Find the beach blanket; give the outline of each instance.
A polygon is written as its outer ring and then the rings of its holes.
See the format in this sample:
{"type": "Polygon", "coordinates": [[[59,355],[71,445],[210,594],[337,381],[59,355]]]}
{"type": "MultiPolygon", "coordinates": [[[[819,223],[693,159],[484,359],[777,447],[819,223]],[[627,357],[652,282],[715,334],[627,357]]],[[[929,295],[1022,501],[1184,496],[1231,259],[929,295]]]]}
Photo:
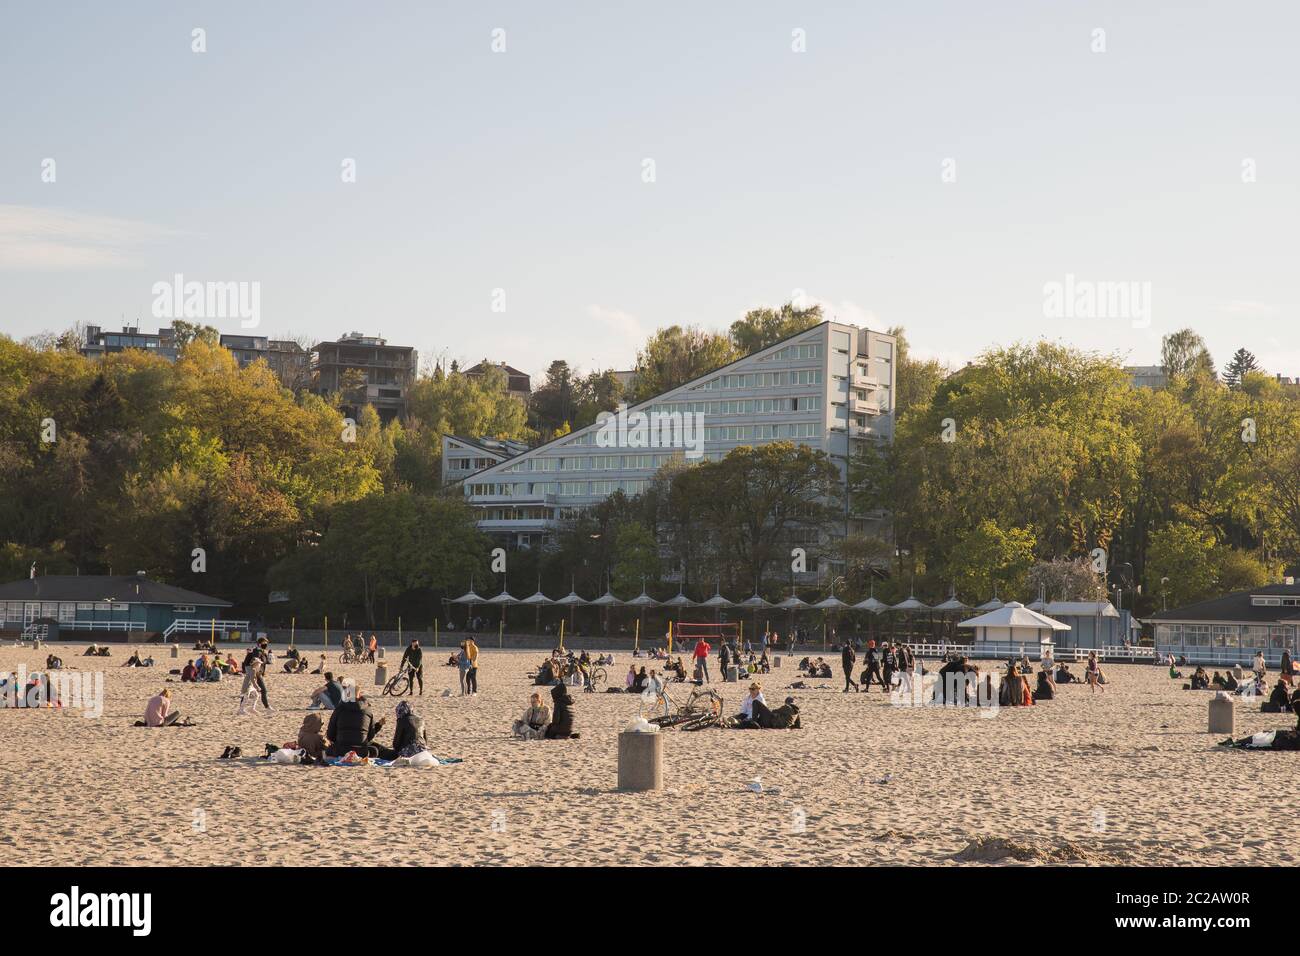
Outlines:
{"type": "Polygon", "coordinates": [[[387,760],[380,758],[360,758],[354,751],[342,757],[327,758],[327,764],[331,766],[353,767],[366,766],[380,767],[384,768],[410,766],[419,768],[454,764],[463,762],[463,758],[439,758],[426,750],[411,757],[400,757],[395,760],[387,760]]]}

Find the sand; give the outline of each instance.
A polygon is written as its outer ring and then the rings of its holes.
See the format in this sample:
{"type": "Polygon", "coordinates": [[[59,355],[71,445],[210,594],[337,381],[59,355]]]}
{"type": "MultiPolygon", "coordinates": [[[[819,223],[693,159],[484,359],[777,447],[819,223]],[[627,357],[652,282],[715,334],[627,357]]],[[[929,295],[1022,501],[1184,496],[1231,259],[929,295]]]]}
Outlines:
{"type": "MultiPolygon", "coordinates": [[[[1110,665],[1104,694],[1069,685],[1054,701],[982,717],[978,712],[894,707],[878,692],[844,695],[833,679],[822,689],[794,691],[806,723],[803,731],[665,731],[665,790],[644,795],[616,792],[616,733],[638,712],[638,696],[576,694],[579,741],[521,742],[507,735],[531,688],[526,676],[541,652],[483,649],[478,697],[441,696],[457,684],[456,671],[427,650],[425,696],[417,701],[435,753],[465,762],[426,770],[276,766],[252,757],[296,735],[315,676],[269,675],[273,714],[236,717],[237,683],[171,685],[177,707],[200,723],[194,728],[144,729],[131,726],[176,663],[155,647],[161,668],[120,669],[127,650],[115,645],[112,659],[83,658],[71,645],[58,651],[74,669],[104,669],[104,714],[96,720],[57,710],[1,709],[0,837],[12,865],[542,864],[557,865],[805,864],[1034,865],[1297,864],[1297,844],[1274,838],[1279,825],[1300,810],[1294,785],[1300,754],[1227,751],[1206,730],[1207,692],[1185,692],[1158,667],[1110,665]],[[241,746],[250,757],[238,762],[215,759],[229,743],[241,746]],[[752,793],[745,784],[760,774],[766,792],[752,793]]],[[[1257,704],[1238,705],[1237,736],[1291,724],[1291,716],[1259,714],[1257,704]]],[[[371,665],[340,668],[369,690],[375,714],[391,714],[397,701],[379,695],[371,665]]],[[[40,665],[44,650],[0,648],[0,671],[40,665]]],[[[796,673],[787,665],[764,679],[769,701],[779,702],[796,673]]],[[[739,708],[740,684],[722,685],[729,713],[739,708]]],[[[630,658],[622,653],[611,672],[621,680],[630,658]]]]}

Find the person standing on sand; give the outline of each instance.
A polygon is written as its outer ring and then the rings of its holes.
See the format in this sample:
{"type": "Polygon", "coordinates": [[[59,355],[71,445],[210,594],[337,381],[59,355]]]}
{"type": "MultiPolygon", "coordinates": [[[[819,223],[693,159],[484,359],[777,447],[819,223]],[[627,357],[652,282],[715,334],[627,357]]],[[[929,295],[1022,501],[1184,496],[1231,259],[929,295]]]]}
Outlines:
{"type": "Polygon", "coordinates": [[[728,677],[728,671],[732,657],[731,650],[725,638],[721,643],[719,650],[719,656],[721,676],[725,682],[728,677]]]}
{"type": "Polygon", "coordinates": [[[1091,652],[1088,659],[1086,673],[1086,680],[1094,694],[1099,687],[1104,694],[1104,689],[1100,681],[1101,675],[1098,660],[1095,652],[1091,652]]]}
{"type": "Polygon", "coordinates": [[[861,688],[852,678],[852,672],[856,662],[856,654],[851,643],[847,641],[843,644],[841,659],[845,680],[845,685],[843,693],[848,693],[851,686],[855,692],[860,692],[861,688]]]}
{"type": "Polygon", "coordinates": [[[702,679],[702,682],[706,684],[710,682],[708,667],[708,656],[712,647],[702,638],[698,638],[693,651],[693,657],[697,668],[702,679]]]}
{"type": "Polygon", "coordinates": [[[864,659],[865,666],[862,681],[862,692],[869,692],[872,680],[878,681],[887,693],[889,688],[885,686],[877,658],[874,641],[869,640],[864,659]]]}
{"type": "Polygon", "coordinates": [[[399,671],[409,663],[413,676],[414,682],[418,682],[420,696],[423,696],[423,681],[422,650],[417,639],[412,639],[404,653],[399,666],[399,671]]]}
{"type": "Polygon", "coordinates": [[[467,691],[470,696],[476,696],[478,691],[477,678],[478,669],[477,664],[479,656],[479,648],[473,639],[469,638],[465,643],[466,658],[468,665],[465,676],[465,683],[467,691]]]}

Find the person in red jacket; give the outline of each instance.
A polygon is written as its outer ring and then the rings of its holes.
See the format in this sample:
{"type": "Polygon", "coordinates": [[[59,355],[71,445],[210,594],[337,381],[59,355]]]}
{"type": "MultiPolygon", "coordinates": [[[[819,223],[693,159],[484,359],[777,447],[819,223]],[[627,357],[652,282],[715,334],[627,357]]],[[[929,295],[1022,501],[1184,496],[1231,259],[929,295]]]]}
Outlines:
{"type": "Polygon", "coordinates": [[[708,656],[711,650],[711,646],[702,638],[698,639],[693,651],[693,656],[696,668],[701,676],[704,683],[709,683],[708,662],[708,656]]]}

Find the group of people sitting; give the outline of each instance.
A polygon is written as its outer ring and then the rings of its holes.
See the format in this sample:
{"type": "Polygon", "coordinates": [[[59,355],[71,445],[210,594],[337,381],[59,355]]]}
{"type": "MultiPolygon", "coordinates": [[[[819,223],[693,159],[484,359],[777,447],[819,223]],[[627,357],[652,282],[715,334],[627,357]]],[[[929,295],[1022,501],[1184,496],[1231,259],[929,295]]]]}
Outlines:
{"type": "Polygon", "coordinates": [[[219,652],[214,652],[211,657],[206,652],[197,659],[190,659],[181,671],[181,681],[194,683],[203,682],[219,682],[223,675],[238,675],[242,673],[241,667],[237,659],[232,656],[226,658],[219,652]]]}
{"type": "Polygon", "coordinates": [[[63,668],[63,662],[59,657],[51,653],[47,657],[45,664],[46,670],[57,670],[63,668]]]}
{"type": "Polygon", "coordinates": [[[131,656],[120,666],[133,668],[140,667],[150,667],[154,665],[154,661],[151,656],[144,659],[141,658],[138,650],[133,650],[131,656]]]}
{"type": "Polygon", "coordinates": [[[822,657],[815,658],[805,657],[799,662],[798,669],[801,675],[812,678],[827,679],[833,676],[832,668],[822,657]]]}
{"type": "Polygon", "coordinates": [[[107,657],[111,656],[110,649],[106,646],[101,646],[93,643],[88,645],[82,656],[90,656],[107,657]]]}
{"type": "Polygon", "coordinates": [[[558,739],[578,739],[580,735],[574,731],[574,700],[564,684],[560,683],[552,687],[550,693],[553,706],[547,707],[539,691],[530,694],[529,705],[521,717],[512,724],[512,733],[514,737],[525,740],[558,739]]]}
{"type": "Polygon", "coordinates": [[[323,764],[331,757],[342,757],[353,751],[358,756],[394,760],[400,757],[409,757],[428,749],[425,723],[406,700],[398,702],[395,714],[396,720],[392,745],[388,748],[374,742],[386,723],[386,717],[375,718],[364,693],[358,690],[354,701],[342,700],[334,706],[327,726],[319,713],[309,713],[304,717],[296,742],[285,743],[287,749],[300,749],[306,752],[307,762],[323,764]]]}

